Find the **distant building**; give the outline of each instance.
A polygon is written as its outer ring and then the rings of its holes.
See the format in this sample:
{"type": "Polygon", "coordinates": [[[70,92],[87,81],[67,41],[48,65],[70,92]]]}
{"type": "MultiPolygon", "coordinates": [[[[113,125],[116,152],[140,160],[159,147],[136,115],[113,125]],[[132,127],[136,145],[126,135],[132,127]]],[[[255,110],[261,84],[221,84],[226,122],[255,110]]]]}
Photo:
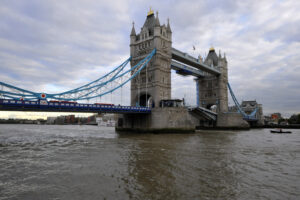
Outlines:
{"type": "Polygon", "coordinates": [[[47,117],[47,122],[45,123],[50,124],[54,124],[55,123],[56,117],[47,117]]]}
{"type": "Polygon", "coordinates": [[[288,121],[286,120],[283,121],[282,122],[281,120],[280,125],[285,125],[285,126],[289,125],[288,121]]]}
{"type": "Polygon", "coordinates": [[[241,109],[247,114],[250,115],[253,111],[257,109],[257,111],[255,115],[255,119],[256,118],[258,119],[257,124],[258,125],[264,125],[264,118],[263,113],[262,104],[258,104],[255,99],[250,101],[242,101],[241,105],[241,109]]]}
{"type": "Polygon", "coordinates": [[[75,115],[67,115],[69,116],[65,116],[65,123],[68,124],[75,124],[75,115]]]}
{"type": "Polygon", "coordinates": [[[271,115],[271,119],[275,121],[277,120],[277,121],[282,118],[281,115],[281,113],[274,113],[272,114],[271,115]]]}
{"type": "Polygon", "coordinates": [[[63,125],[65,121],[65,116],[58,116],[55,121],[55,124],[63,125]]]}
{"type": "Polygon", "coordinates": [[[267,125],[271,124],[271,120],[272,121],[270,116],[264,116],[264,124],[267,125]]]}
{"type": "Polygon", "coordinates": [[[281,113],[274,113],[270,115],[270,124],[279,124],[279,120],[282,119],[281,113]]]}

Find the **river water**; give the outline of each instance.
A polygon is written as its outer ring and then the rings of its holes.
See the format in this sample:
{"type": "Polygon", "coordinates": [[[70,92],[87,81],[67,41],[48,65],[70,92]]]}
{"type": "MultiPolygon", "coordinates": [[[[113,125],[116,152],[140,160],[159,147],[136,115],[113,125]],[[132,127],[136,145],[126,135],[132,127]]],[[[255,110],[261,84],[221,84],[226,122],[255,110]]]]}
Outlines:
{"type": "Polygon", "coordinates": [[[113,128],[92,126],[20,125],[0,125],[0,199],[26,199],[30,200],[41,199],[70,199],[74,200],[89,199],[220,199],[299,199],[300,195],[300,130],[292,130],[294,134],[271,134],[268,129],[256,129],[248,131],[203,131],[191,134],[116,134],[113,128]]]}

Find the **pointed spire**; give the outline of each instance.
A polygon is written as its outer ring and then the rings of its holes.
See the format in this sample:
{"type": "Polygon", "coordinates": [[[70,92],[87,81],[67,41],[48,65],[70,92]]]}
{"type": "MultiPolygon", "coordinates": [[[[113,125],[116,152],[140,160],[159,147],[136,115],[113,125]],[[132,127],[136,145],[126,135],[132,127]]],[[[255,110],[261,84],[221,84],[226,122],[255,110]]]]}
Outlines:
{"type": "Polygon", "coordinates": [[[160,24],[158,16],[158,10],[156,13],[156,17],[155,26],[160,26],[160,24]]]}
{"type": "Polygon", "coordinates": [[[133,24],[130,36],[136,36],[136,34],[134,26],[134,22],[133,21],[132,26],[133,24]]]}
{"type": "Polygon", "coordinates": [[[219,50],[219,58],[223,58],[221,56],[221,50],[219,50]]]}
{"type": "Polygon", "coordinates": [[[169,18],[167,20],[167,32],[172,32],[170,27],[169,18]]]}

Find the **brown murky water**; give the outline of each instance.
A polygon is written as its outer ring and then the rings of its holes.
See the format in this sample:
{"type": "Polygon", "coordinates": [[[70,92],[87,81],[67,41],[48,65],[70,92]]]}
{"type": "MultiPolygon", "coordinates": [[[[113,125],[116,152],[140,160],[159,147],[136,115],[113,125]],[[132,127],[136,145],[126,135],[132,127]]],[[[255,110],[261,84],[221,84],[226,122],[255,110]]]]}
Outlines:
{"type": "Polygon", "coordinates": [[[35,125],[0,125],[0,199],[26,199],[30,200],[41,199],[160,199],[283,199],[299,199],[300,193],[300,130],[292,130],[294,134],[271,134],[268,129],[244,131],[204,131],[193,134],[124,134],[120,135],[116,134],[113,128],[106,128],[90,126],[57,126],[35,125]]]}

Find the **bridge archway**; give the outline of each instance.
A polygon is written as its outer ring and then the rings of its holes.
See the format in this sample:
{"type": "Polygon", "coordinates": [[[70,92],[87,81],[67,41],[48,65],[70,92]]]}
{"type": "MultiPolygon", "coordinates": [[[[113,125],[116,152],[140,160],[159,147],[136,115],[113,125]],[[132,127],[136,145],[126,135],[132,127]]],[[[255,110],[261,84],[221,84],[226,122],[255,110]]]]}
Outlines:
{"type": "Polygon", "coordinates": [[[140,106],[147,107],[145,106],[149,107],[152,107],[152,101],[153,103],[152,96],[149,94],[141,94],[139,97],[139,102],[140,106]]]}
{"type": "Polygon", "coordinates": [[[213,104],[208,104],[206,107],[206,108],[215,112],[217,111],[217,105],[213,104]]]}

